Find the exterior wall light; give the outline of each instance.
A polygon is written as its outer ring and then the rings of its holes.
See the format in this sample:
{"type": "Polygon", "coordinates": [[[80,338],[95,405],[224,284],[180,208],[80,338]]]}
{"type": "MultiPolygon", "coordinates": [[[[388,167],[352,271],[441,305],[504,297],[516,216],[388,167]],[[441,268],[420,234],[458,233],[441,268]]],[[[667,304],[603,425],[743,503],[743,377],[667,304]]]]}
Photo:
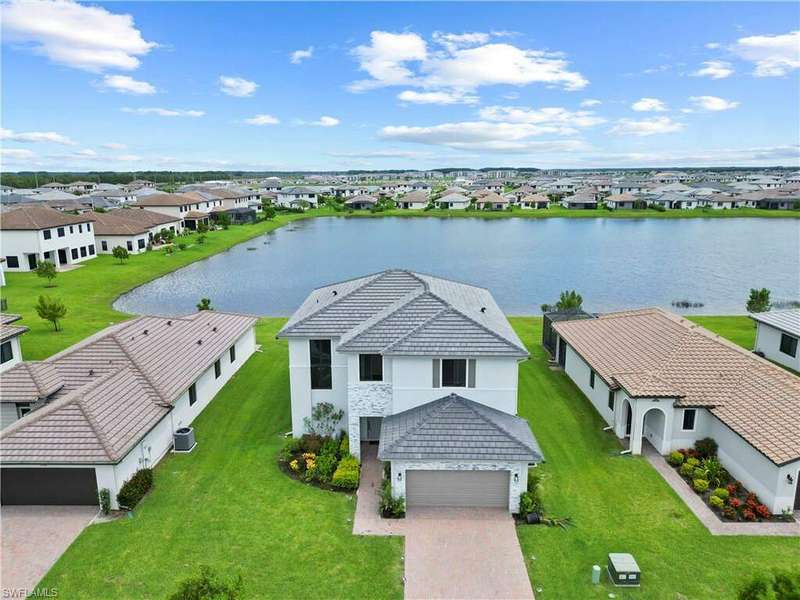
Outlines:
{"type": "Polygon", "coordinates": [[[787,481],[789,485],[790,485],[794,483],[794,480],[791,474],[787,474],[787,481]]]}
{"type": "Polygon", "coordinates": [[[402,472],[398,472],[397,475],[397,480],[400,481],[402,480],[402,472]]]}
{"type": "Polygon", "coordinates": [[[519,474],[515,472],[513,477],[514,483],[518,483],[519,481],[519,474]]]}

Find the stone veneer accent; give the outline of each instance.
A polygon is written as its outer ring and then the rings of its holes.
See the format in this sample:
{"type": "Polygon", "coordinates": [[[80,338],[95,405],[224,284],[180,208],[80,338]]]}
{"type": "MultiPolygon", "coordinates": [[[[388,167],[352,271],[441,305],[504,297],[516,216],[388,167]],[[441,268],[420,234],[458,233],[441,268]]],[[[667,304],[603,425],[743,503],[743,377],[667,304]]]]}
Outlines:
{"type": "Polygon", "coordinates": [[[391,414],[392,406],[392,383],[374,383],[348,384],[348,433],[351,454],[360,459],[360,417],[381,416],[387,416],[391,414]]]}
{"type": "Polygon", "coordinates": [[[490,471],[503,470],[510,471],[509,511],[516,514],[519,510],[519,501],[521,493],[525,491],[527,486],[527,477],[528,463],[516,461],[477,461],[473,462],[457,461],[416,461],[394,460],[391,463],[392,492],[394,497],[405,496],[406,470],[486,470],[490,471]],[[403,476],[398,480],[398,473],[403,476]],[[516,473],[517,481],[513,481],[516,473]]]}

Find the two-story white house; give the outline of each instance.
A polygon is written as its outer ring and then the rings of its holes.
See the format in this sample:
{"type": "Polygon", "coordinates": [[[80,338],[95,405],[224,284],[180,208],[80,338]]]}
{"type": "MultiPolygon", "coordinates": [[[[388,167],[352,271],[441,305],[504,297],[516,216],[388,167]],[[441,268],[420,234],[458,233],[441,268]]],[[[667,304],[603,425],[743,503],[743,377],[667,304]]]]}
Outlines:
{"type": "Polygon", "coordinates": [[[755,346],[754,351],[773,361],[800,372],[800,352],[798,352],[798,340],[800,340],[800,309],[792,309],[750,314],[755,321],[757,326],[755,346]]]}
{"type": "Polygon", "coordinates": [[[351,453],[361,455],[361,444],[379,443],[378,458],[391,463],[393,494],[405,497],[408,505],[457,505],[502,506],[516,512],[520,494],[526,487],[528,465],[542,461],[541,452],[526,421],[516,416],[518,366],[529,354],[487,289],[404,270],[390,270],[315,289],[277,335],[288,340],[293,434],[302,436],[314,405],[325,401],[344,411],[343,427],[349,436],[351,453]]]}
{"type": "Polygon", "coordinates": [[[288,187],[280,189],[277,193],[276,202],[278,206],[289,208],[300,208],[304,209],[310,207],[316,207],[318,202],[318,195],[316,191],[307,187],[288,187]]]}
{"type": "Polygon", "coordinates": [[[135,207],[149,210],[180,219],[182,223],[182,227],[194,230],[201,224],[209,225],[211,209],[222,206],[222,199],[199,192],[189,192],[178,194],[161,193],[138,197],[135,207]]]}
{"type": "Polygon", "coordinates": [[[74,215],[44,206],[23,205],[3,213],[0,223],[2,234],[2,250],[5,260],[5,269],[12,271],[34,271],[40,261],[50,261],[60,268],[94,258],[96,254],[93,224],[91,220],[86,214],[74,215]]]}
{"type": "Polygon", "coordinates": [[[603,314],[596,318],[560,321],[551,325],[557,336],[555,359],[584,394],[617,438],[626,440],[631,454],[641,454],[646,443],[663,455],[680,448],[691,448],[698,439],[711,437],[718,443],[718,458],[730,474],[759,496],[774,514],[800,508],[800,378],[686,319],[657,308],[603,314]]]}

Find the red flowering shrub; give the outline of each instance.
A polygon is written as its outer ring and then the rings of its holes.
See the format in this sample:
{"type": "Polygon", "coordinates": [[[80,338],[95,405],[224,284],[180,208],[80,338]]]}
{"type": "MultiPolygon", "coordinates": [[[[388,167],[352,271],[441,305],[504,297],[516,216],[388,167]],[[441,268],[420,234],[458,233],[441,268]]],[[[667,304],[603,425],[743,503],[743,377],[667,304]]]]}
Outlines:
{"type": "Polygon", "coordinates": [[[738,492],[739,491],[738,486],[738,482],[734,482],[727,485],[726,488],[731,496],[735,496],[738,492]]]}
{"type": "Polygon", "coordinates": [[[745,520],[750,521],[754,521],[756,520],[756,516],[754,512],[750,509],[749,508],[745,508],[742,512],[742,516],[745,520]]]}
{"type": "Polygon", "coordinates": [[[737,513],[735,509],[731,506],[727,506],[723,508],[722,514],[725,518],[731,520],[737,520],[737,513]]]}
{"type": "Polygon", "coordinates": [[[763,504],[759,504],[755,507],[755,511],[758,516],[764,519],[768,519],[772,516],[767,506],[763,504]]]}
{"type": "Polygon", "coordinates": [[[729,504],[734,510],[738,510],[742,505],[742,501],[738,498],[733,497],[729,499],[729,504]]]}
{"type": "Polygon", "coordinates": [[[755,505],[761,504],[756,494],[752,492],[748,492],[746,496],[746,502],[749,506],[751,503],[755,505]]]}

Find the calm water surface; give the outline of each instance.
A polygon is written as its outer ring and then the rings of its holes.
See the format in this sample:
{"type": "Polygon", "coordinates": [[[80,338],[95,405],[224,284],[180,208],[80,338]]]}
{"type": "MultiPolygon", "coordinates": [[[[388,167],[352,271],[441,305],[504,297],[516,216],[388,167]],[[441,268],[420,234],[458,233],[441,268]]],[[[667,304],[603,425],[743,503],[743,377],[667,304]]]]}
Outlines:
{"type": "Polygon", "coordinates": [[[770,287],[773,299],[800,299],[800,219],[684,219],[678,220],[634,219],[401,219],[318,218],[289,225],[148,283],[119,298],[114,307],[124,312],[172,315],[191,312],[201,297],[209,297],[216,309],[268,315],[289,315],[313,287],[394,267],[406,268],[488,287],[507,314],[535,314],[542,303],[556,301],[560,289],[578,289],[588,310],[603,311],[655,305],[669,308],[673,300],[688,299],[705,305],[685,312],[713,314],[742,314],[750,287],[770,287]]]}

